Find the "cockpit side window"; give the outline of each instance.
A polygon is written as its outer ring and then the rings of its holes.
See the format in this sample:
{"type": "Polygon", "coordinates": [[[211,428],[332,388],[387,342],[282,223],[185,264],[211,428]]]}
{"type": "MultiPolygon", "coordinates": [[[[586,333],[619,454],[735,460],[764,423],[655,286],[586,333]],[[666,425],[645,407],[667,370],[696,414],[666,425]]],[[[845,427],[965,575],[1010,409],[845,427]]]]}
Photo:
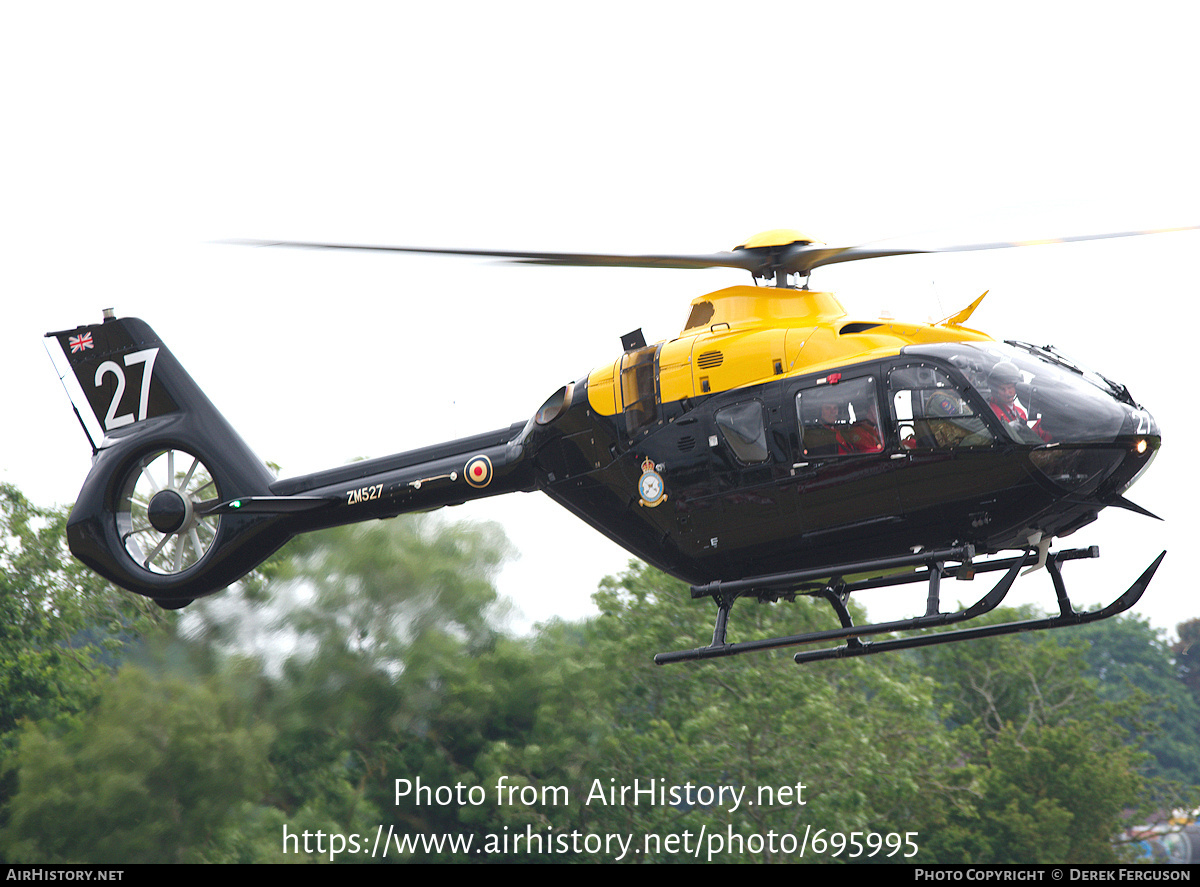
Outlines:
{"type": "Polygon", "coordinates": [[[715,415],[715,420],[723,436],[738,460],[744,464],[760,463],[767,459],[768,451],[762,405],[757,400],[719,409],[715,415]]]}
{"type": "Polygon", "coordinates": [[[889,373],[888,386],[893,418],[902,446],[908,449],[950,449],[991,445],[995,440],[983,420],[977,415],[969,399],[956,389],[946,374],[933,367],[921,365],[894,368],[889,373]]]}
{"type": "Polygon", "coordinates": [[[802,452],[805,457],[831,456],[881,452],[883,447],[874,377],[863,377],[805,388],[796,395],[796,407],[800,431],[802,452]]]}
{"type": "Polygon", "coordinates": [[[961,372],[973,390],[982,415],[990,421],[994,413],[998,439],[1036,446],[1052,443],[1110,443],[1121,433],[1135,433],[1135,428],[1150,428],[1149,414],[1138,413],[1126,388],[1082,369],[1048,347],[1035,348],[1014,343],[982,342],[978,343],[941,343],[907,347],[904,352],[916,361],[926,357],[949,363],[961,372]]]}

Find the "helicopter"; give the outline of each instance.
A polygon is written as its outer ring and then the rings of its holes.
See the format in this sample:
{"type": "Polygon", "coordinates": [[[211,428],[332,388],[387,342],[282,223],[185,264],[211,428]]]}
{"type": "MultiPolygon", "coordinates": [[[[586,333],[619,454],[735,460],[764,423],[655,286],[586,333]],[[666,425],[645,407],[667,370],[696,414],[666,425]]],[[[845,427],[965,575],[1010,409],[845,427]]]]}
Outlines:
{"type": "Polygon", "coordinates": [[[106,311],[101,322],[46,334],[61,354],[48,347],[92,447],[94,459],[66,526],[71,553],[114,584],[174,610],[231,585],[300,533],[522,491],[540,491],[643,561],[689,584],[692,598],[711,598],[717,606],[711,642],[654,656],[659,665],[800,645],[797,663],[827,660],[1098,621],[1132,608],[1151,582],[1165,551],[1110,605],[1081,613],[1070,603],[1061,564],[1099,555],[1095,547],[1050,551],[1052,541],[1084,528],[1109,505],[1156,517],[1124,495],[1150,465],[1162,444],[1160,426],[1123,385],[1079,366],[1051,347],[997,340],[965,325],[985,295],[936,324],[854,317],[832,293],[809,289],[810,274],[824,265],[918,253],[979,250],[1191,230],[1195,227],[914,249],[875,245],[831,247],[790,228],[763,232],[727,252],[692,255],[628,255],[467,250],[288,241],[237,241],[247,245],[438,254],[547,265],[741,269],[755,280],[695,297],[679,336],[649,345],[640,329],[621,336],[622,354],[551,394],[530,418],[490,432],[281,480],[255,455],[146,322],[106,311]],[[729,615],[738,600],[790,601],[815,596],[831,606],[840,627],[780,637],[730,641],[729,615]],[[1058,615],[948,630],[997,608],[1024,567],[1046,569],[1057,595],[1058,615]],[[847,603],[857,591],[916,583],[927,585],[925,613],[900,620],[855,625],[847,603]],[[940,581],[1003,573],[973,605],[943,611],[940,581]]]}

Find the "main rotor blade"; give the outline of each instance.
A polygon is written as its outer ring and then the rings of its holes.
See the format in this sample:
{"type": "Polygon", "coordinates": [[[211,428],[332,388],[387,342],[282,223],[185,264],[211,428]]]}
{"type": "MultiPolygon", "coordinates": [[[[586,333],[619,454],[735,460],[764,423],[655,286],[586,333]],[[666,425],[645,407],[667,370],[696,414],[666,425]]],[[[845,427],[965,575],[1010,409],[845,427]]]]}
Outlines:
{"type": "Polygon", "coordinates": [[[237,240],[225,242],[245,245],[299,248],[394,252],[491,258],[526,264],[574,266],[690,269],[726,267],[749,271],[756,277],[770,277],[781,271],[806,277],[816,268],[845,262],[904,255],[975,251],[1121,238],[1162,233],[1200,230],[1200,225],[1071,236],[1057,238],[919,247],[892,247],[882,243],[843,247],[831,247],[809,242],[745,248],[710,254],[680,255],[643,255],[542,252],[435,248],[297,241],[237,240]]]}
{"type": "Polygon", "coordinates": [[[979,251],[1050,244],[1081,242],[1196,230],[1200,230],[1200,225],[1082,235],[1043,239],[966,244],[955,244],[932,247],[914,247],[908,248],[865,245],[860,246],[837,248],[798,245],[790,248],[791,252],[783,261],[783,270],[805,276],[814,268],[832,264],[868,259],[902,255],[954,252],[979,251]]]}
{"type": "Polygon", "coordinates": [[[327,249],[392,252],[494,258],[520,263],[569,266],[598,266],[652,268],[697,269],[716,267],[729,267],[753,271],[763,261],[752,253],[724,252],[705,255],[638,255],[539,252],[430,248],[361,244],[291,241],[235,240],[227,243],[256,246],[271,246],[310,249],[327,249]]]}

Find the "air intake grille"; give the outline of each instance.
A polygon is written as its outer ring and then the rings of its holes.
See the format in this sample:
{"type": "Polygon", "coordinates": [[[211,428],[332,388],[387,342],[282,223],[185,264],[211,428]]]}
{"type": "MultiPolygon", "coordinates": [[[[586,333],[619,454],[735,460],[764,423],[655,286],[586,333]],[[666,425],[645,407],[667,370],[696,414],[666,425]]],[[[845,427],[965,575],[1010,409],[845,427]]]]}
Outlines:
{"type": "Polygon", "coordinates": [[[719,351],[702,352],[697,359],[697,366],[702,369],[709,369],[717,367],[721,365],[723,361],[723,354],[719,351]]]}

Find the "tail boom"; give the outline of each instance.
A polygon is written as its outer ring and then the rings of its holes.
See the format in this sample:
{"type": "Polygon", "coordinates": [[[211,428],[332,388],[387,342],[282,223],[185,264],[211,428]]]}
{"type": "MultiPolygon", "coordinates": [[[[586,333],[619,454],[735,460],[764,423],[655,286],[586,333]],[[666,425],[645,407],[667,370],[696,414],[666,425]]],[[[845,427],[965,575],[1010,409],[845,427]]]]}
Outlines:
{"type": "Polygon", "coordinates": [[[67,525],[69,548],[78,559],[113,583],[173,608],[228,587],[263,561],[296,534],[316,529],[434,508],[536,486],[522,441],[525,425],[295,478],[276,480],[146,323],[135,318],[106,318],[104,323],[46,335],[57,341],[80,391],[69,391],[96,453],[67,525]]]}

